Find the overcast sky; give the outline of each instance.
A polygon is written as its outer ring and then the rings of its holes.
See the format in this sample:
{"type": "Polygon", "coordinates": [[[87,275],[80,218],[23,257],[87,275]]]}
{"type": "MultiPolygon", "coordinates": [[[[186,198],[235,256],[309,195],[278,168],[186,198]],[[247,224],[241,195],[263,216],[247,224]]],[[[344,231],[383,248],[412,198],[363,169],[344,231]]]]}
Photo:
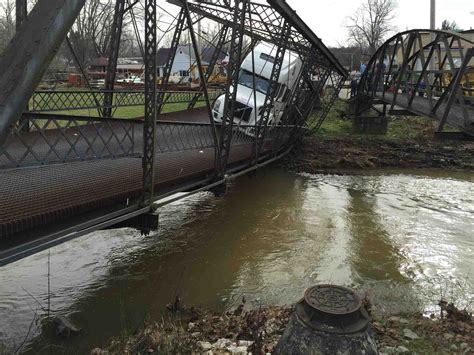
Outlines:
{"type": "MultiPolygon", "coordinates": [[[[347,32],[344,26],[347,17],[357,10],[363,2],[362,0],[287,0],[287,3],[291,5],[297,12],[300,16],[328,46],[335,46],[339,43],[344,44],[347,38],[347,32]]],[[[393,22],[399,31],[416,28],[429,28],[430,24],[430,0],[397,0],[398,5],[396,12],[396,17],[393,22]]],[[[456,22],[460,27],[466,30],[474,28],[474,0],[437,0],[437,12],[436,21],[437,27],[441,27],[441,23],[445,19],[456,22]]]]}
{"type": "MultiPolygon", "coordinates": [[[[323,40],[327,46],[332,46],[345,45],[347,40],[347,32],[345,25],[347,22],[347,17],[356,11],[367,0],[285,0],[313,30],[323,40]]],[[[425,29],[430,27],[430,0],[397,0],[396,16],[392,23],[400,32],[409,29],[420,28],[425,29]]],[[[459,27],[466,30],[474,28],[474,0],[436,0],[437,6],[436,26],[440,27],[443,20],[455,21],[459,27]]],[[[176,6],[167,4],[165,7],[176,14],[176,6]]],[[[159,6],[167,3],[163,0],[158,0],[159,6]]]]}
{"type": "MultiPolygon", "coordinates": [[[[357,10],[365,0],[287,0],[288,4],[295,9],[300,16],[328,46],[335,46],[346,44],[347,36],[347,31],[345,25],[347,17],[357,10]]],[[[429,28],[430,22],[430,0],[397,0],[396,16],[393,23],[399,31],[416,28],[429,28]]],[[[445,19],[456,22],[463,29],[469,29],[474,28],[474,0],[437,0],[437,27],[441,27],[441,22],[445,19]]],[[[167,4],[165,0],[159,0],[156,2],[175,14],[177,13],[176,6],[167,4]]],[[[0,0],[0,5],[4,0],[0,0]]]]}

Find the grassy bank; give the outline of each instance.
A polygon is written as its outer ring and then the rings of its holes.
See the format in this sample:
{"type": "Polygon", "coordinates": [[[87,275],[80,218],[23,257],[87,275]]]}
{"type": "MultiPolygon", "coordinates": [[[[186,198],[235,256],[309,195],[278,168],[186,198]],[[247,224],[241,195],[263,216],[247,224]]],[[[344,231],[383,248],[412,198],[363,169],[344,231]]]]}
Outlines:
{"type": "Polygon", "coordinates": [[[282,167],[299,172],[316,173],[357,171],[370,169],[393,168],[409,168],[470,170],[474,170],[474,142],[436,141],[434,137],[436,122],[428,118],[418,117],[400,117],[390,119],[387,135],[355,134],[352,129],[352,121],[343,118],[346,104],[342,101],[338,101],[319,131],[311,135],[307,135],[291,154],[280,163],[282,167]]]}
{"type": "Polygon", "coordinates": [[[316,134],[317,136],[330,137],[345,137],[349,136],[353,137],[394,139],[403,140],[432,140],[437,126],[437,122],[429,118],[413,116],[407,116],[393,117],[389,119],[388,133],[382,136],[357,134],[353,133],[352,124],[351,120],[343,118],[343,114],[347,107],[346,102],[339,99],[329,113],[321,128],[316,134]]]}

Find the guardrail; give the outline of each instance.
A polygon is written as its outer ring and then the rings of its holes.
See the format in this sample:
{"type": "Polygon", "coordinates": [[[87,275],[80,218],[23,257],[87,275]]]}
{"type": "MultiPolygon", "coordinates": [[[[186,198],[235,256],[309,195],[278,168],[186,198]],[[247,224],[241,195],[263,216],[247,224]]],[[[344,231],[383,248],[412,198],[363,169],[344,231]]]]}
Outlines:
{"type": "MultiPolygon", "coordinates": [[[[71,90],[69,91],[36,91],[33,95],[29,103],[28,111],[33,112],[49,112],[99,109],[99,110],[122,107],[145,106],[145,96],[144,91],[134,91],[130,90],[124,91],[109,91],[105,90],[89,91],[82,90],[78,91],[71,90]],[[104,105],[104,97],[107,95],[113,95],[112,105],[104,105]]],[[[188,103],[201,92],[195,91],[167,91],[164,97],[164,103],[169,104],[188,103]]],[[[210,91],[210,99],[213,100],[222,94],[220,91],[210,91]]],[[[204,96],[199,94],[198,102],[204,101],[204,96]]],[[[162,104],[158,101],[157,104],[162,104]]]]}

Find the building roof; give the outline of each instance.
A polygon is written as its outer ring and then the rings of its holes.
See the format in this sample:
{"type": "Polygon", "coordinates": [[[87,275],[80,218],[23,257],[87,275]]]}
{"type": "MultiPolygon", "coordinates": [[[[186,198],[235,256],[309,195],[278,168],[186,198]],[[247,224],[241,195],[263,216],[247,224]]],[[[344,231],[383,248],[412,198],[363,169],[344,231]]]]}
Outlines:
{"type": "Polygon", "coordinates": [[[103,56],[96,58],[91,62],[90,66],[99,67],[106,67],[108,64],[108,58],[107,58],[103,56]]]}
{"type": "MultiPolygon", "coordinates": [[[[157,53],[157,66],[160,67],[166,66],[165,65],[168,57],[170,53],[170,48],[160,48],[157,53]]],[[[216,50],[216,47],[207,47],[202,49],[202,64],[208,66],[216,50]]],[[[178,46],[178,50],[183,52],[183,54],[190,56],[192,61],[195,61],[194,51],[191,48],[191,52],[187,46],[178,46]]],[[[226,50],[222,50],[218,57],[218,61],[224,60],[227,56],[226,50]]]]}
{"type": "MultiPolygon", "coordinates": [[[[128,67],[131,69],[139,69],[145,66],[141,63],[143,58],[119,58],[117,69],[127,69],[128,67]]],[[[164,67],[170,53],[170,48],[159,48],[157,52],[157,67],[164,67]]],[[[212,58],[216,50],[216,47],[207,47],[202,50],[202,65],[208,65],[212,58]]],[[[108,58],[101,56],[93,60],[90,65],[92,67],[106,67],[108,64],[108,58]]],[[[192,61],[195,61],[194,51],[191,48],[191,55],[188,46],[179,46],[178,49],[180,51],[184,54],[190,56],[192,61]]],[[[227,54],[225,49],[220,52],[218,59],[218,63],[226,58],[227,54]]]]}
{"type": "MultiPolygon", "coordinates": [[[[157,67],[164,67],[166,64],[166,62],[170,53],[171,48],[160,48],[157,52],[157,67]]],[[[194,51],[190,51],[187,46],[179,46],[177,50],[190,57],[193,62],[195,59],[194,51]]]]}
{"type": "MultiPolygon", "coordinates": [[[[211,63],[210,62],[213,56],[217,49],[218,48],[212,47],[206,47],[208,48],[203,48],[202,53],[202,60],[207,63],[211,63]]],[[[218,61],[219,62],[223,60],[227,57],[227,51],[226,49],[222,49],[219,54],[218,61]]]]}
{"type": "Polygon", "coordinates": [[[144,64],[139,64],[118,64],[117,66],[117,70],[132,70],[137,71],[141,70],[144,71],[144,64]]]}

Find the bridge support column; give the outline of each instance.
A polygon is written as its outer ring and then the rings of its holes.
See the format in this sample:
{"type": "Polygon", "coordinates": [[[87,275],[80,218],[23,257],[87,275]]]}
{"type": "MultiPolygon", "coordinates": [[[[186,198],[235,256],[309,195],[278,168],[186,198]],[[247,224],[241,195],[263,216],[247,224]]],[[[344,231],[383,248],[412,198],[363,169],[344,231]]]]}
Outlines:
{"type": "Polygon", "coordinates": [[[224,196],[227,192],[227,182],[223,183],[210,189],[209,192],[213,193],[216,197],[220,197],[224,196]]]}
{"type": "Polygon", "coordinates": [[[371,112],[376,112],[374,109],[368,110],[365,115],[355,115],[353,122],[353,132],[361,134],[381,134],[383,135],[387,133],[388,128],[387,105],[386,103],[383,103],[383,108],[379,115],[375,115],[369,116],[368,114],[371,112]]]}
{"type": "Polygon", "coordinates": [[[132,228],[138,230],[144,235],[149,235],[153,231],[157,231],[159,227],[159,214],[156,212],[151,212],[146,214],[140,215],[131,219],[110,227],[106,229],[132,228]]]}

